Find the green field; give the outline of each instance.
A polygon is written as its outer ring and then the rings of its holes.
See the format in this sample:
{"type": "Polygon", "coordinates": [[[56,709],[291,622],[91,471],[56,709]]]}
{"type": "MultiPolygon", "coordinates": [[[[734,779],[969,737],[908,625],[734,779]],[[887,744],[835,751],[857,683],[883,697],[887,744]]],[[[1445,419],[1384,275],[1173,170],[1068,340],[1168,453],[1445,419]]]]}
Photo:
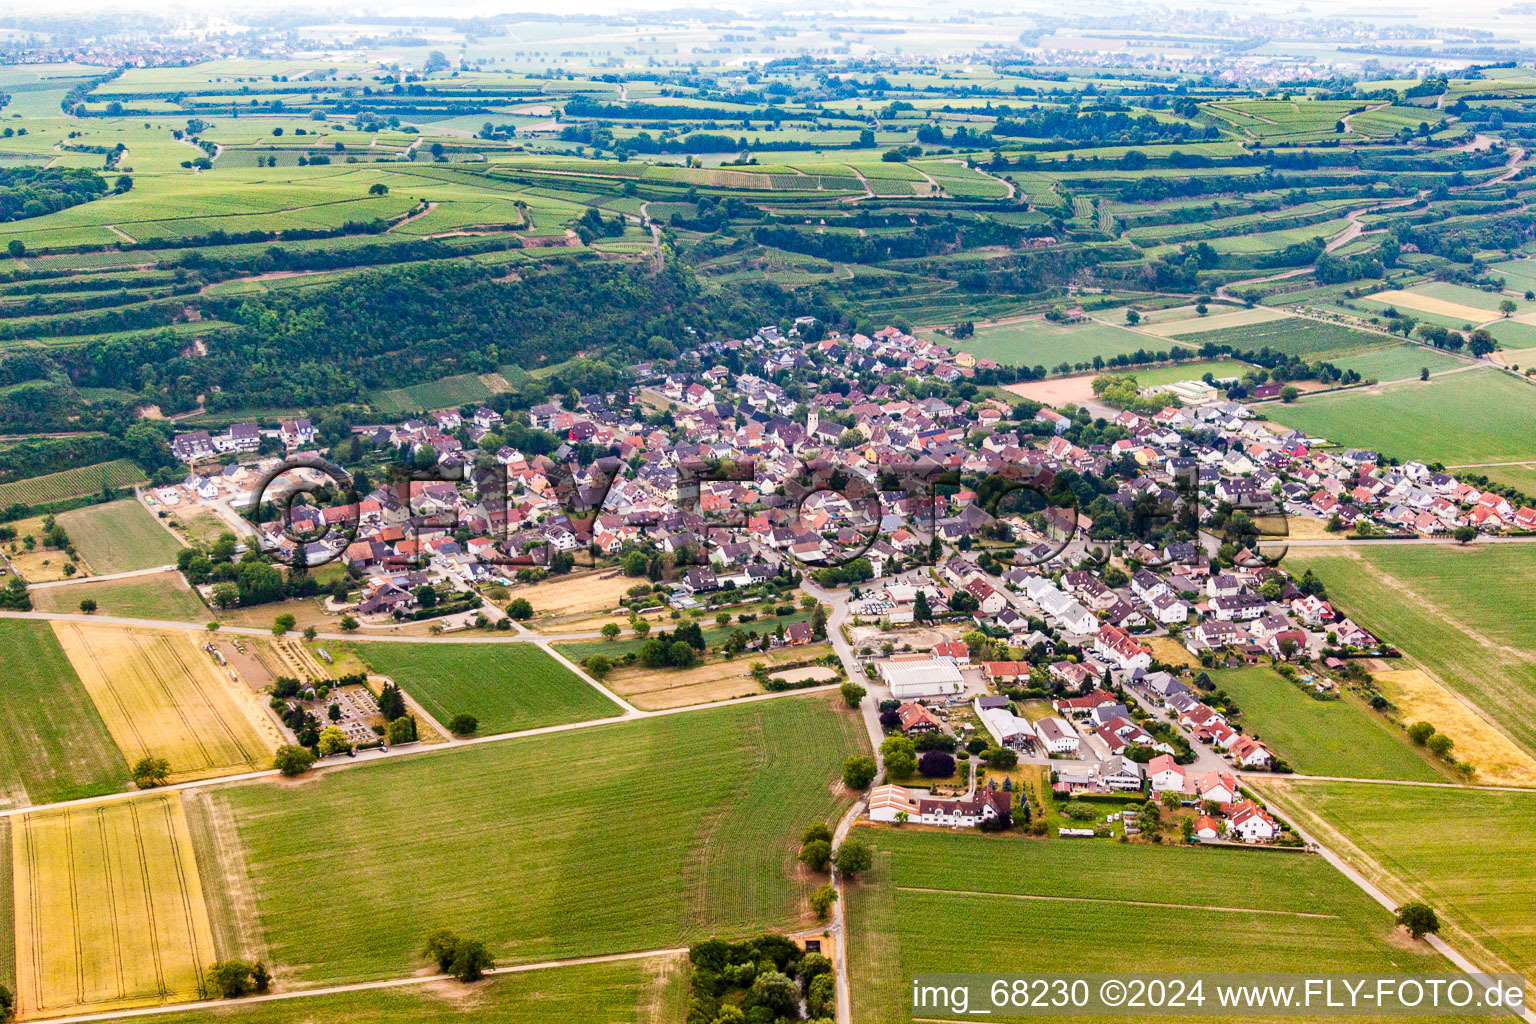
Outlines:
{"type": "Polygon", "coordinates": [[[607,964],[594,964],[497,976],[471,989],[459,990],[429,984],[316,996],[211,1010],[191,1010],[181,1013],[158,1013],[140,1018],[145,1024],[196,1024],[201,1021],[239,1021],[243,1024],[293,1024],[323,1021],[327,1024],[449,1024],[456,1021],[473,1021],[477,1024],[570,1024],[574,1021],[623,1021],[638,1024],[675,1024],[688,1010],[687,970],[678,957],[607,964]]]}
{"type": "Polygon", "coordinates": [[[1422,898],[1454,929],[1441,933],[1480,966],[1521,971],[1536,980],[1536,938],[1530,907],[1531,864],[1536,861],[1536,830],[1530,826],[1536,813],[1536,793],[1464,791],[1449,799],[1442,790],[1366,784],[1297,782],[1265,785],[1265,793],[1287,809],[1301,812],[1304,829],[1323,822],[1322,837],[1341,836],[1364,856],[1350,859],[1395,899],[1422,898]],[[1509,967],[1490,964],[1488,957],[1478,955],[1478,945],[1509,967]]]}
{"type": "Polygon", "coordinates": [[[1416,378],[1424,367],[1433,373],[1466,365],[1466,361],[1438,350],[1408,343],[1355,354],[1337,355],[1326,354],[1321,357],[1341,370],[1354,370],[1367,380],[1389,381],[1416,378]]]}
{"type": "Polygon", "coordinates": [[[1337,393],[1268,408],[1267,414],[1277,422],[1345,446],[1374,449],[1392,457],[1453,465],[1536,458],[1536,389],[1496,369],[1479,370],[1372,390],[1337,393]]]}
{"type": "Polygon", "coordinates": [[[0,777],[6,801],[13,806],[26,802],[38,804],[118,792],[128,789],[128,770],[97,710],[46,622],[0,620],[0,663],[11,668],[0,724],[0,777]]]}
{"type": "Polygon", "coordinates": [[[449,644],[362,643],[355,645],[358,653],[375,671],[391,677],[443,725],[456,714],[469,713],[479,720],[479,733],[484,735],[619,715],[619,707],[534,644],[449,644]]]}
{"type": "Polygon", "coordinates": [[[215,815],[238,834],[244,861],[227,869],[254,880],[247,917],[256,922],[271,960],[297,982],[340,982],[404,976],[422,967],[418,950],[429,931],[447,926],[484,940],[498,959],[507,963],[671,947],[714,934],[736,935],[793,925],[804,911],[803,898],[818,881],[794,873],[796,839],[809,821],[834,819],[848,798],[832,786],[845,756],[868,748],[862,722],[840,706],[812,696],[792,698],[485,744],[321,775],[305,783],[300,800],[290,788],[262,782],[214,791],[215,815]]]}
{"type": "MultiPolygon", "coordinates": [[[[1512,320],[1501,320],[1488,328],[1489,332],[1500,345],[1507,349],[1520,349],[1536,347],[1536,324],[1512,320]]],[[[1527,365],[1523,361],[1520,365],[1527,365]]]]}
{"type": "Polygon", "coordinates": [[[328,1024],[449,1024],[471,1020],[478,1024],[572,1024],[576,1022],[633,1022],[637,1024],[674,1024],[686,1015],[688,997],[687,972],[679,957],[585,965],[497,976],[468,990],[435,985],[416,985],[250,1004],[233,1008],[162,1013],[138,1018],[146,1024],[191,1024],[238,1021],[242,1024],[292,1024],[324,1021],[328,1024]]]}
{"type": "Polygon", "coordinates": [[[1314,359],[1318,353],[1380,348],[1390,344],[1390,340],[1382,336],[1353,330],[1336,324],[1301,318],[1286,318],[1266,322],[1212,330],[1191,329],[1177,334],[1178,339],[1195,346],[1212,343],[1231,347],[1238,351],[1257,351],[1266,347],[1275,352],[1314,359]]]}
{"type": "Polygon", "coordinates": [[[1446,779],[1412,749],[1403,734],[1394,726],[1348,699],[1318,701],[1296,684],[1288,681],[1268,666],[1257,666],[1212,673],[1216,686],[1228,692],[1242,710],[1241,723],[1245,732],[1262,739],[1298,772],[1311,775],[1414,780],[1436,782],[1446,779]]]}
{"type": "MultiPolygon", "coordinates": [[[[1392,916],[1319,857],[1266,851],[1119,844],[1107,841],[1032,840],[971,834],[862,829],[861,834],[878,847],[876,870],[848,889],[849,960],[855,1020],[888,1024],[913,1020],[909,979],[917,972],[987,972],[1056,973],[1206,970],[1255,971],[1442,971],[1449,966],[1425,946],[1407,947],[1394,935],[1392,916]]],[[[922,1017],[947,1018],[946,1013],[924,1010],[922,1017]]]]}
{"type": "Polygon", "coordinates": [[[103,486],[124,487],[143,481],[146,477],[137,465],[125,459],[0,484],[0,508],[16,504],[35,505],[93,494],[102,490],[103,486]]]}
{"type": "Polygon", "coordinates": [[[98,575],[142,569],[174,563],[182,545],[137,499],[126,499],[61,513],[56,518],[93,572],[98,575]]]}
{"type": "Polygon", "coordinates": [[[1458,548],[1447,546],[1363,547],[1342,555],[1315,548],[1292,548],[1287,556],[1288,570],[1297,574],[1311,567],[1326,584],[1330,600],[1349,617],[1375,632],[1483,710],[1529,750],[1536,749],[1536,726],[1529,711],[1536,693],[1536,608],[1529,599],[1536,587],[1536,545],[1511,544],[1458,548]]]}
{"type": "Polygon", "coordinates": [[[1074,325],[1060,325],[1041,319],[991,326],[978,326],[973,337],[957,342],[937,336],[931,339],[984,359],[990,359],[1006,365],[1055,367],[1063,362],[1073,364],[1090,361],[1097,356],[1107,358],[1139,351],[1160,352],[1178,351],[1179,345],[1171,340],[1151,337],[1117,326],[1091,321],[1074,325]]]}
{"type": "Polygon", "coordinates": [[[1254,368],[1252,364],[1236,360],[1219,361],[1201,361],[1151,368],[1135,367],[1126,369],[1123,373],[1134,376],[1140,386],[1146,387],[1170,384],[1182,381],[1203,379],[1204,374],[1209,373],[1216,379],[1228,377],[1241,377],[1245,372],[1254,368]]]}
{"type": "Polygon", "coordinates": [[[187,586],[179,574],[172,572],[152,576],[75,584],[32,591],[34,610],[45,612],[79,613],[81,599],[90,598],[98,602],[97,614],[135,618],[203,622],[215,617],[198,595],[187,586]]]}

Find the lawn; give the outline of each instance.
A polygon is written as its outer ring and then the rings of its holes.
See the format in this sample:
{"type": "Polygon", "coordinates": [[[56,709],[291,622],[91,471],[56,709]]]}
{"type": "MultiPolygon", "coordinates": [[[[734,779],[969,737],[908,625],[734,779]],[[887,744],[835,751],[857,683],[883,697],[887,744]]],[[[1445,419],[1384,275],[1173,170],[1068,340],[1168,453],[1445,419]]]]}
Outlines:
{"type": "Polygon", "coordinates": [[[163,794],[92,807],[36,811],[12,819],[12,858],[17,944],[17,1008],[21,1016],[115,1010],[190,1000],[198,996],[204,972],[216,955],[190,835],[179,794],[163,794]]]}
{"type": "Polygon", "coordinates": [[[621,712],[615,704],[544,651],[530,643],[467,644],[358,643],[354,648],[375,672],[391,677],[444,726],[455,714],[468,713],[479,719],[479,733],[485,735],[613,716],[621,712]]]}
{"type": "Polygon", "coordinates": [[[27,667],[9,674],[4,714],[0,716],[0,774],[8,804],[51,802],[119,792],[128,788],[128,768],[92,701],[46,621],[0,620],[0,665],[27,667]]]}
{"type": "Polygon", "coordinates": [[[795,872],[797,837],[810,821],[835,819],[850,797],[834,785],[845,757],[868,748],[862,722],[838,704],[816,696],[792,698],[461,748],[326,773],[293,786],[263,781],[213,791],[216,817],[238,839],[243,865],[233,872],[253,881],[250,912],[271,958],[299,984],[402,977],[422,968],[420,945],[434,928],[449,927],[484,940],[500,962],[513,963],[676,946],[715,934],[735,936],[794,926],[806,918],[804,897],[823,880],[795,872]]]}
{"type": "Polygon", "coordinates": [[[81,600],[89,598],[97,602],[98,614],[143,619],[199,622],[212,619],[214,615],[178,573],[171,572],[152,576],[76,584],[32,591],[34,610],[61,613],[78,613],[81,600]]]}
{"type": "Polygon", "coordinates": [[[237,1021],[241,1024],[291,1024],[323,1020],[327,1024],[456,1024],[470,1020],[476,1024],[573,1024],[577,1022],[634,1022],[638,1024],[673,1024],[686,1016],[688,999],[686,963],[678,956],[652,959],[576,966],[496,976],[471,990],[439,985],[417,985],[252,1004],[230,1009],[169,1012],[139,1018],[142,1024],[200,1024],[237,1021]]]}
{"type": "Polygon", "coordinates": [[[1140,386],[1147,387],[1170,384],[1190,380],[1200,380],[1207,372],[1217,379],[1228,377],[1240,378],[1244,372],[1254,368],[1252,364],[1236,360],[1220,361],[1199,361],[1155,368],[1134,367],[1123,370],[1112,370],[1107,372],[1123,373],[1134,376],[1140,386]]]}
{"type": "Polygon", "coordinates": [[[1536,458],[1536,388],[1490,368],[1460,374],[1366,390],[1328,394],[1266,409],[1273,420],[1344,446],[1370,448],[1396,458],[1459,464],[1536,458]]]}
{"type": "Polygon", "coordinates": [[[115,626],[56,621],[53,629],[129,765],[148,755],[168,760],[171,782],[181,782],[267,768],[281,737],[247,688],[231,679],[198,644],[194,634],[182,631],[163,633],[115,626]]]}
{"type": "Polygon", "coordinates": [[[1396,727],[1347,698],[1329,701],[1316,700],[1299,685],[1285,680],[1272,667],[1262,666],[1212,673],[1212,680],[1235,700],[1242,711],[1241,722],[1245,732],[1261,739],[1302,774],[1440,782],[1446,779],[1413,750],[1404,736],[1396,727]]]}
{"type": "Polygon", "coordinates": [[[887,1024],[912,1020],[908,979],[918,972],[991,972],[1050,973],[1225,970],[1234,971],[1444,971],[1450,966],[1425,946],[1407,947],[1395,934],[1390,915],[1318,856],[1260,851],[983,836],[978,834],[864,829],[859,833],[878,847],[875,870],[848,889],[849,962],[855,1020],[887,1024]]]}
{"type": "Polygon", "coordinates": [[[1471,547],[1427,546],[1356,548],[1342,555],[1321,549],[1291,548],[1286,567],[1295,574],[1311,567],[1327,586],[1329,599],[1343,612],[1394,645],[1441,682],[1471,701],[1528,751],[1536,750],[1536,728],[1529,711],[1536,692],[1536,611],[1528,597],[1536,588],[1536,546],[1515,544],[1471,547]]]}
{"type": "Polygon", "coordinates": [[[957,342],[937,335],[929,339],[985,359],[990,359],[1005,365],[1055,367],[1062,363],[1074,364],[1091,361],[1095,356],[1109,358],[1139,351],[1178,351],[1176,342],[1151,337],[1117,326],[1092,321],[1073,325],[1060,325],[1040,319],[990,326],[978,326],[974,336],[957,342]]]}
{"type": "Polygon", "coordinates": [[[142,569],[174,563],[183,545],[136,499],[126,499],[61,513],[55,519],[62,526],[93,573],[99,575],[142,569]]]}
{"type": "Polygon", "coordinates": [[[1446,939],[1485,968],[1522,970],[1528,978],[1536,977],[1536,930],[1532,930],[1531,891],[1536,853],[1536,832],[1530,825],[1536,813],[1536,793],[1465,791],[1452,794],[1430,789],[1369,784],[1292,782],[1265,785],[1265,792],[1282,807],[1300,812],[1302,828],[1318,827],[1321,839],[1341,837],[1355,850],[1348,851],[1352,863],[1396,899],[1421,898],[1438,911],[1446,939]],[[1477,954],[1479,945],[1509,967],[1504,968],[1477,954]]]}

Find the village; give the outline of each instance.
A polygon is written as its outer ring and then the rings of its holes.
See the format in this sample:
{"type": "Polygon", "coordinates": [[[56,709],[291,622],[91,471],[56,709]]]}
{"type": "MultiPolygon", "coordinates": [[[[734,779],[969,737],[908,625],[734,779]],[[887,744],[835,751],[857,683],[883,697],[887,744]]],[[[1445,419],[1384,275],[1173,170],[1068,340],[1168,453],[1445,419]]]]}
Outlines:
{"type": "MultiPolygon", "coordinates": [[[[742,643],[765,650],[831,639],[853,681],[867,688],[898,736],[948,735],[948,749],[1003,750],[1039,770],[1050,797],[1130,796],[1189,811],[1192,841],[1283,842],[1286,828],[1243,792],[1243,773],[1290,770],[1262,739],[1203,698],[1204,668],[1266,664],[1303,666],[1296,684],[1326,696],[1353,657],[1392,654],[1387,644],[1334,608],[1310,578],[1295,579],[1276,563],[1294,521],[1315,533],[1343,528],[1429,536],[1464,528],[1482,534],[1536,529],[1536,510],[1414,462],[1391,466],[1375,451],[1342,450],[1269,424],[1260,414],[1279,387],[1258,384],[1245,405],[1200,379],[1143,391],[1167,404],[1150,416],[1090,403],[1053,409],[974,382],[989,365],[893,328],[843,338],[802,317],[786,332],[767,326],[746,340],[709,342],[665,372],[646,362],[629,367],[624,389],[552,398],[526,410],[526,425],[550,440],[538,455],[499,443],[512,411],[468,406],[388,425],[354,426],[340,443],[413,462],[416,472],[340,502],[289,505],[287,517],[251,522],[260,484],[279,472],[290,492],[328,483],[327,447],[308,419],[176,436],[172,448],[190,467],[185,483],[149,490],[145,500],[164,510],[212,509],[257,548],[288,564],[336,563],[346,574],[324,607],[359,632],[427,619],[436,631],[513,627],[504,599],[521,585],[569,572],[634,572],[637,551],[657,593],[628,615],[741,610],[744,601],[788,580],[829,608],[836,636],[800,620],[742,643]],[[918,465],[958,482],[916,490],[891,483],[889,467],[918,465]],[[1027,480],[1025,499],[1009,501],[988,480],[1027,480]],[[1055,481],[1097,481],[1084,501],[1055,481]]],[[[874,789],[867,805],[872,821],[965,828],[1012,816],[1023,796],[974,781],[941,799],[916,775],[874,789]]],[[[1139,836],[1144,829],[1111,806],[1091,829],[1062,825],[1059,834],[1139,836]]]]}

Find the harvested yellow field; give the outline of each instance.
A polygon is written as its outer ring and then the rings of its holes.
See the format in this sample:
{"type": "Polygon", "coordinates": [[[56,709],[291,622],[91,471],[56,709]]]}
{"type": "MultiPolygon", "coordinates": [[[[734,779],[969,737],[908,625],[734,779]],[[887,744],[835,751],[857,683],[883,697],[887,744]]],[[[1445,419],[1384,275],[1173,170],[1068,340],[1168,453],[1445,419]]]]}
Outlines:
{"type": "Polygon", "coordinates": [[[712,661],[687,669],[654,669],[633,666],[616,669],[605,679],[604,684],[642,710],[655,711],[737,698],[765,692],[751,675],[751,663],[760,661],[771,670],[777,665],[818,658],[830,652],[830,645],[818,644],[763,653],[749,653],[731,661],[712,661]]]}
{"type": "Polygon", "coordinates": [[[1387,697],[1400,708],[1406,722],[1427,721],[1455,741],[1455,758],[1472,763],[1477,768],[1476,781],[1483,784],[1536,787],[1536,760],[1479,716],[1451,692],[1419,669],[1374,672],[1374,677],[1387,697]]]}
{"type": "Polygon", "coordinates": [[[138,630],[109,625],[53,622],[56,635],[129,765],[148,755],[164,758],[170,765],[172,783],[266,768],[281,736],[259,707],[257,697],[220,667],[188,634],[138,630]]]}
{"type": "Polygon", "coordinates": [[[1445,316],[1477,324],[1498,318],[1496,313],[1462,304],[1434,298],[1409,291],[1393,290],[1374,293],[1368,297],[1372,300],[1422,312],[1445,316]]]}
{"type": "Polygon", "coordinates": [[[114,803],[28,813],[12,819],[12,850],[18,1018],[159,1005],[198,998],[203,971],[217,958],[188,825],[179,795],[163,794],[114,803]]]}
{"type": "MultiPolygon", "coordinates": [[[[555,631],[565,631],[573,622],[618,608],[623,597],[631,587],[648,582],[642,578],[627,577],[620,574],[592,573],[574,578],[566,577],[510,590],[511,599],[523,598],[529,601],[534,611],[534,618],[530,624],[534,629],[560,627],[555,631]]],[[[602,621],[590,626],[593,630],[600,628],[602,621]]]]}

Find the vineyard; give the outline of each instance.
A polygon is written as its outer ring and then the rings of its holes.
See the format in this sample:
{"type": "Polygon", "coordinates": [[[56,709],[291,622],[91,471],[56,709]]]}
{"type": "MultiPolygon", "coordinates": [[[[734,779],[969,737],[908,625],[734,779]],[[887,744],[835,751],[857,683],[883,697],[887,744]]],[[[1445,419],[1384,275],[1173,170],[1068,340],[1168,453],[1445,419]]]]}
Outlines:
{"type": "Polygon", "coordinates": [[[18,504],[33,506],[85,496],[110,488],[126,487],[145,481],[146,477],[137,465],[125,458],[113,461],[0,484],[0,508],[18,504]]]}

